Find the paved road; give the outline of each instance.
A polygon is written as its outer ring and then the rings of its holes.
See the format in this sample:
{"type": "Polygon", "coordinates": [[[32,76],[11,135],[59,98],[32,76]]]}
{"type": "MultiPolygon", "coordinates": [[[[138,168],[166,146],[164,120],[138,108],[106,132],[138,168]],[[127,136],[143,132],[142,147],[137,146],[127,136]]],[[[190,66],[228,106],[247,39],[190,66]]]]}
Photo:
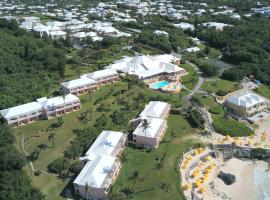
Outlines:
{"type": "Polygon", "coordinates": [[[202,77],[201,74],[202,74],[198,67],[194,64],[188,61],[186,61],[186,63],[193,67],[197,72],[199,76],[199,79],[196,85],[193,89],[194,90],[191,90],[189,94],[184,97],[184,106],[182,106],[186,109],[188,108],[190,104],[190,100],[194,94],[198,92],[200,89],[205,80],[206,79],[202,77]]]}

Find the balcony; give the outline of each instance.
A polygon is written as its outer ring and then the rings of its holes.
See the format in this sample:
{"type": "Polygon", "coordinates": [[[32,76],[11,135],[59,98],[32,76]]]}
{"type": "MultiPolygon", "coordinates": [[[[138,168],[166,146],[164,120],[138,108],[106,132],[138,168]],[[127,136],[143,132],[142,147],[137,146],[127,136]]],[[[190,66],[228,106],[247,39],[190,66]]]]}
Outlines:
{"type": "Polygon", "coordinates": [[[125,144],[126,146],[127,136],[125,135],[123,135],[120,139],[118,143],[114,149],[112,153],[112,156],[117,156],[119,155],[119,151],[120,153],[124,148],[125,144]]]}
{"type": "Polygon", "coordinates": [[[120,161],[116,160],[110,170],[112,172],[108,173],[107,174],[107,175],[104,180],[100,187],[100,188],[104,188],[105,190],[109,189],[110,185],[113,183],[119,172],[121,164],[120,161]]]}

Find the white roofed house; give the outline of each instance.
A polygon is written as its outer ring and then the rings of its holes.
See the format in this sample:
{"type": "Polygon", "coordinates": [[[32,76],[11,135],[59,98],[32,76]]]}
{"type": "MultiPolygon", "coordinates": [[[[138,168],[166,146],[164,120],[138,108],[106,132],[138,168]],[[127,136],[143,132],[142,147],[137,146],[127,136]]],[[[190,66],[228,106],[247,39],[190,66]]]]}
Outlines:
{"type": "Polygon", "coordinates": [[[170,63],[171,62],[175,62],[180,63],[173,56],[169,55],[147,56],[143,55],[141,56],[137,56],[132,58],[128,57],[125,58],[107,67],[108,69],[117,70],[121,71],[128,74],[135,75],[139,78],[147,83],[156,82],[154,81],[160,80],[164,80],[168,79],[173,80],[179,80],[179,78],[187,73],[186,70],[174,64],[170,63]]]}
{"type": "Polygon", "coordinates": [[[102,131],[101,133],[86,153],[84,157],[81,158],[81,160],[85,160],[87,163],[76,178],[73,183],[76,193],[83,197],[87,199],[107,199],[110,187],[114,182],[118,175],[121,167],[121,163],[118,158],[124,149],[126,144],[127,139],[126,135],[121,132],[109,131],[102,131]]]}
{"type": "Polygon", "coordinates": [[[149,148],[157,148],[164,135],[167,128],[167,124],[166,120],[161,119],[157,118],[144,118],[135,130],[134,129],[133,136],[133,141],[136,145],[141,146],[143,146],[149,148]]]}
{"type": "Polygon", "coordinates": [[[35,121],[36,121],[42,116],[43,110],[41,105],[37,102],[32,102],[30,103],[29,103],[17,106],[3,110],[0,111],[1,114],[7,124],[12,124],[10,125],[18,126],[29,123],[35,121]]]}
{"type": "Polygon", "coordinates": [[[82,76],[81,78],[65,82],[61,83],[61,88],[64,92],[69,93],[76,95],[82,95],[86,93],[91,90],[96,90],[97,88],[97,83],[95,80],[91,79],[86,76],[82,76]]]}
{"type": "Polygon", "coordinates": [[[141,112],[139,116],[140,122],[136,129],[134,130],[133,135],[133,141],[135,145],[151,148],[157,148],[165,133],[167,128],[167,123],[166,119],[169,114],[170,108],[170,104],[164,102],[156,101],[150,101],[145,107],[143,111],[141,112]]]}
{"type": "Polygon", "coordinates": [[[243,117],[251,117],[261,112],[267,108],[269,107],[269,101],[266,99],[254,93],[253,93],[245,92],[247,93],[234,94],[230,96],[225,100],[224,104],[229,111],[238,116],[243,117]]]}
{"type": "Polygon", "coordinates": [[[119,76],[117,72],[109,69],[103,69],[105,70],[101,70],[90,73],[86,75],[84,75],[91,79],[95,80],[97,83],[97,87],[101,86],[103,84],[107,84],[115,82],[113,81],[117,81],[119,80],[119,76]]]}
{"type": "Polygon", "coordinates": [[[170,104],[164,102],[158,101],[150,101],[145,107],[143,111],[141,112],[139,116],[142,118],[147,117],[155,118],[166,119],[169,113],[170,109],[170,104]]]}
{"type": "Polygon", "coordinates": [[[37,102],[41,104],[44,112],[44,116],[43,117],[47,119],[65,114],[66,113],[75,111],[80,109],[80,99],[74,95],[72,94],[67,94],[67,95],[55,97],[49,99],[45,97],[38,99],[37,98],[37,102]]]}
{"type": "Polygon", "coordinates": [[[50,37],[54,40],[64,39],[64,41],[67,37],[67,33],[63,31],[59,31],[61,30],[57,31],[50,31],[50,37]]]}

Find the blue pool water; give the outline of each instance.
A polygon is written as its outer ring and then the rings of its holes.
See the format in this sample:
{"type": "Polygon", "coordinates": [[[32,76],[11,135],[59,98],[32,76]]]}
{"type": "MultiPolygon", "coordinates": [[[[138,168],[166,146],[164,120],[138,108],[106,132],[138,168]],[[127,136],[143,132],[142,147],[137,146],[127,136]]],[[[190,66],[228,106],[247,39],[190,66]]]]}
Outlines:
{"type": "Polygon", "coordinates": [[[151,89],[156,89],[156,90],[161,88],[162,87],[166,86],[167,85],[171,83],[167,81],[162,81],[160,82],[152,83],[150,86],[151,89]]]}

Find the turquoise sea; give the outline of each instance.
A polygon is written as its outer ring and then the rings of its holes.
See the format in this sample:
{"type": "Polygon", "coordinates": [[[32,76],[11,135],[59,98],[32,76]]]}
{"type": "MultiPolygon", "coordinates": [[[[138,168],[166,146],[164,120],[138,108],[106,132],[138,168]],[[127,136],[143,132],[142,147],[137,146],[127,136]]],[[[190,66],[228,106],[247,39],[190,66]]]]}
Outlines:
{"type": "Polygon", "coordinates": [[[257,166],[254,171],[254,177],[255,185],[254,192],[258,193],[259,197],[260,200],[270,200],[270,172],[269,170],[265,170],[262,166],[257,166]]]}

